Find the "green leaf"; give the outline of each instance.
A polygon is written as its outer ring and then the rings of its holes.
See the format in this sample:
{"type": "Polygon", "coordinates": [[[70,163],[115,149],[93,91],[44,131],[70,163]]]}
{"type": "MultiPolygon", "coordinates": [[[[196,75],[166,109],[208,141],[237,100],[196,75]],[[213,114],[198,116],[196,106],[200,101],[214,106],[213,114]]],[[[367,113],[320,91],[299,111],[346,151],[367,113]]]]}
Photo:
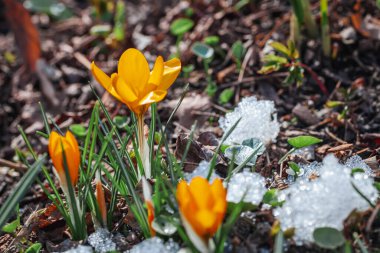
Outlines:
{"type": "Polygon", "coordinates": [[[374,182],[374,186],[379,192],[380,190],[380,183],[378,182],[374,182]]]}
{"type": "Polygon", "coordinates": [[[86,135],[87,130],[86,129],[83,125],[79,124],[74,124],[69,127],[69,128],[71,132],[75,135],[79,137],[85,137],[86,135]]]}
{"type": "Polygon", "coordinates": [[[277,234],[275,240],[274,249],[274,253],[282,253],[283,251],[284,237],[284,233],[280,230],[277,234]]]}
{"type": "Polygon", "coordinates": [[[202,58],[203,59],[210,59],[214,54],[214,49],[211,47],[203,43],[199,42],[196,42],[192,45],[191,50],[195,55],[196,55],[202,58]]]}
{"type": "Polygon", "coordinates": [[[35,12],[48,14],[50,16],[56,19],[61,20],[67,19],[73,16],[73,13],[62,3],[56,0],[28,0],[24,2],[24,7],[29,10],[35,12]]]}
{"type": "Polygon", "coordinates": [[[40,243],[35,243],[31,245],[25,252],[26,253],[38,253],[40,252],[42,248],[42,244],[40,243]]]}
{"type": "Polygon", "coordinates": [[[128,126],[129,120],[129,118],[125,116],[115,116],[113,120],[113,123],[118,127],[116,128],[123,129],[128,126]]]}
{"type": "Polygon", "coordinates": [[[268,54],[263,57],[262,61],[267,64],[286,64],[288,63],[288,59],[287,59],[283,57],[272,54],[268,54]]]}
{"type": "Polygon", "coordinates": [[[191,19],[185,18],[178,18],[180,19],[176,19],[170,26],[170,30],[173,35],[178,36],[182,35],[189,31],[194,25],[194,23],[191,19]]]}
{"type": "Polygon", "coordinates": [[[279,42],[274,42],[270,43],[270,46],[275,50],[280,53],[284,55],[284,56],[291,57],[291,53],[289,49],[283,44],[279,42]]]}
{"type": "Polygon", "coordinates": [[[218,36],[207,36],[209,37],[205,37],[203,40],[204,43],[210,46],[216,46],[218,45],[220,41],[220,37],[218,36]]]}
{"type": "Polygon", "coordinates": [[[277,196],[278,190],[276,189],[270,189],[264,194],[262,202],[266,204],[268,204],[272,206],[273,207],[281,206],[282,205],[284,201],[279,201],[277,196]]]}
{"type": "Polygon", "coordinates": [[[189,65],[184,66],[183,65],[182,70],[184,73],[188,73],[192,72],[195,68],[193,64],[191,64],[189,65]]]}
{"type": "Polygon", "coordinates": [[[297,18],[297,20],[300,26],[303,24],[304,20],[304,14],[302,2],[303,1],[305,0],[290,0],[291,4],[292,4],[293,10],[294,13],[297,18]]]}
{"type": "Polygon", "coordinates": [[[219,96],[219,103],[223,105],[224,104],[228,103],[230,101],[234,94],[234,89],[232,88],[227,88],[229,89],[224,89],[220,95],[219,96]]]}
{"type": "Polygon", "coordinates": [[[122,41],[126,38],[125,37],[126,18],[126,9],[125,4],[124,2],[119,0],[116,5],[116,11],[114,20],[115,24],[114,25],[113,34],[116,40],[118,41],[122,41]]]}
{"type": "Polygon", "coordinates": [[[329,100],[326,102],[326,106],[329,108],[334,108],[339,106],[344,105],[344,102],[340,101],[335,101],[329,100]]]}
{"type": "Polygon", "coordinates": [[[246,50],[245,49],[242,42],[240,40],[235,42],[234,42],[232,46],[232,54],[235,59],[236,60],[240,62],[241,62],[244,56],[246,50]]]}
{"type": "Polygon", "coordinates": [[[328,227],[322,227],[314,230],[313,235],[314,240],[317,245],[322,248],[329,249],[335,249],[341,246],[345,243],[345,239],[341,231],[338,230],[334,228],[328,227]]]}
{"type": "Polygon", "coordinates": [[[35,162],[27,171],[16,186],[15,189],[2,205],[0,209],[0,227],[3,227],[8,218],[13,214],[15,208],[21,199],[22,199],[26,192],[30,191],[30,185],[34,182],[35,178],[40,171],[46,156],[44,156],[35,162]]]}
{"type": "Polygon", "coordinates": [[[103,25],[94,25],[90,30],[90,34],[95,35],[101,36],[105,37],[109,35],[111,31],[111,26],[107,24],[103,25]]]}
{"type": "Polygon", "coordinates": [[[288,139],[288,143],[295,148],[301,148],[309,146],[322,142],[322,140],[318,138],[311,136],[299,136],[297,137],[296,137],[288,139]]]}
{"type": "Polygon", "coordinates": [[[2,231],[6,233],[14,233],[16,230],[19,225],[20,227],[20,219],[17,219],[3,226],[2,231]]]}
{"type": "MultiPolygon", "coordinates": [[[[291,170],[294,172],[295,176],[299,176],[298,175],[300,172],[300,168],[296,163],[292,162],[288,162],[288,164],[291,170]]],[[[289,175],[291,173],[288,173],[288,170],[286,171],[289,175]]]]}
{"type": "Polygon", "coordinates": [[[353,168],[351,171],[351,176],[352,176],[357,173],[365,173],[365,170],[361,168],[353,168]]]}

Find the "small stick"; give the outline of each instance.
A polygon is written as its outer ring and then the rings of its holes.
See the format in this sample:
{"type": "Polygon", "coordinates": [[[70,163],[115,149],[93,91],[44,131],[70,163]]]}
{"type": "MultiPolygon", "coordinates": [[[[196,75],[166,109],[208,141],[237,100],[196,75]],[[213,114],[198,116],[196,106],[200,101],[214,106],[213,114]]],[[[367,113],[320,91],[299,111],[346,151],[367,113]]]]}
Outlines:
{"type": "Polygon", "coordinates": [[[15,169],[16,170],[22,172],[26,172],[27,168],[25,165],[19,163],[15,163],[4,159],[0,158],[0,166],[4,166],[15,169]]]}

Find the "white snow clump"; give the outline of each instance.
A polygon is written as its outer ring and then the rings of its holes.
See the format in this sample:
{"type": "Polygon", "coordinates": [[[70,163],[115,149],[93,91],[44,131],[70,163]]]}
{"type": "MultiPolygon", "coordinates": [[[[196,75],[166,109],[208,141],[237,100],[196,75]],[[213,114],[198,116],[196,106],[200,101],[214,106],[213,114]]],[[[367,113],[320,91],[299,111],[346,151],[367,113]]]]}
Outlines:
{"type": "MultiPolygon", "coordinates": [[[[201,161],[197,167],[190,173],[185,173],[185,180],[188,182],[190,182],[194,177],[199,176],[204,177],[202,178],[207,178],[209,171],[210,166],[210,162],[205,161],[201,161]]],[[[221,178],[213,170],[209,181],[212,182],[217,178],[221,178]]]]}
{"type": "Polygon", "coordinates": [[[259,205],[267,189],[265,186],[265,178],[260,175],[260,174],[247,171],[243,171],[232,176],[228,184],[227,197],[227,202],[239,203],[242,199],[244,195],[243,202],[248,203],[255,205],[259,205]]]}
{"type": "Polygon", "coordinates": [[[134,246],[131,250],[127,251],[127,253],[177,253],[180,249],[179,245],[171,239],[165,243],[163,240],[157,237],[154,237],[147,239],[138,244],[134,246]]]}
{"type": "Polygon", "coordinates": [[[220,127],[223,129],[225,133],[234,125],[239,118],[241,118],[239,123],[231,134],[226,138],[225,144],[240,144],[245,140],[251,138],[258,138],[265,144],[276,141],[276,138],[279,132],[280,126],[277,120],[276,110],[273,101],[263,100],[259,101],[254,97],[243,98],[233,112],[226,113],[225,118],[220,118],[219,123],[220,127]]]}
{"type": "MultiPolygon", "coordinates": [[[[308,168],[305,174],[309,171],[318,172],[319,177],[310,181],[308,177],[299,177],[289,188],[282,191],[279,196],[280,200],[285,200],[284,206],[276,208],[273,212],[275,216],[280,222],[283,230],[291,228],[295,228],[295,242],[299,245],[313,241],[312,232],[319,227],[331,227],[339,230],[343,230],[343,222],[353,210],[364,211],[370,207],[369,203],[355,190],[352,184],[365,196],[374,204],[378,196],[377,191],[373,185],[373,179],[366,173],[356,173],[351,177],[352,168],[364,167],[357,157],[349,159],[345,165],[339,163],[337,158],[332,155],[328,155],[324,159],[322,164],[318,163],[314,163],[308,168]]],[[[366,171],[370,168],[361,168],[366,171]]]]}

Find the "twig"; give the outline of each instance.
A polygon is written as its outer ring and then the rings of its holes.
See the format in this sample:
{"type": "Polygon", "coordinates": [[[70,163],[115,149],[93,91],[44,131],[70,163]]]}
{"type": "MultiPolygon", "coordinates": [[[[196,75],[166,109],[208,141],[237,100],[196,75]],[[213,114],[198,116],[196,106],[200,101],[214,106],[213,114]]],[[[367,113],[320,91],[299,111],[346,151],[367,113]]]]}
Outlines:
{"type": "Polygon", "coordinates": [[[338,137],[332,133],[330,132],[328,128],[325,128],[325,131],[327,135],[336,141],[342,144],[345,144],[348,143],[338,137]]]}
{"type": "Polygon", "coordinates": [[[325,85],[319,77],[314,70],[313,70],[308,66],[300,62],[300,66],[304,68],[304,69],[308,71],[312,78],[317,84],[321,90],[327,97],[328,94],[329,96],[328,91],[325,85]]]}
{"type": "Polygon", "coordinates": [[[5,166],[16,170],[21,172],[25,172],[27,169],[28,168],[24,165],[19,163],[15,163],[4,159],[0,158],[0,166],[5,166]]]}

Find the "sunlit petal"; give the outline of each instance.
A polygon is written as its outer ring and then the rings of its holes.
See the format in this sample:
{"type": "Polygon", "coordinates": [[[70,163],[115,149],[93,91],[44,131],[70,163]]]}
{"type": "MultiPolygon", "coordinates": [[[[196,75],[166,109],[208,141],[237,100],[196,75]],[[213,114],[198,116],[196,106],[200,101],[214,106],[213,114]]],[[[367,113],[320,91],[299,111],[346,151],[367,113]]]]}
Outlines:
{"type": "Polygon", "coordinates": [[[156,60],[155,64],[152,71],[151,72],[150,77],[148,82],[150,85],[152,84],[156,86],[160,85],[163,76],[164,70],[164,62],[162,57],[160,56],[158,56],[156,60]]]}
{"type": "Polygon", "coordinates": [[[193,179],[190,184],[190,191],[195,201],[198,208],[201,209],[205,209],[211,207],[213,203],[212,202],[213,199],[211,194],[209,182],[204,178],[199,176],[193,179]]]}
{"type": "Polygon", "coordinates": [[[174,58],[164,63],[164,69],[163,76],[161,82],[161,83],[158,87],[158,89],[163,90],[167,90],[174,82],[178,76],[181,70],[181,63],[179,59],[178,58],[174,58]]]}
{"type": "Polygon", "coordinates": [[[96,80],[103,86],[105,90],[106,90],[113,96],[117,99],[121,101],[121,99],[120,97],[114,89],[112,85],[112,79],[99,68],[98,68],[94,62],[92,62],[91,65],[91,71],[96,80]]]}
{"type": "Polygon", "coordinates": [[[139,101],[139,105],[148,105],[155,102],[158,102],[164,99],[167,93],[166,91],[162,90],[157,90],[150,92],[143,98],[139,101]]]}
{"type": "MultiPolygon", "coordinates": [[[[118,75],[122,78],[129,88],[133,90],[138,97],[140,98],[145,95],[143,92],[150,76],[150,72],[148,63],[143,54],[136,49],[132,48],[125,51],[120,58],[118,65],[118,75]]],[[[120,96],[123,97],[118,89],[116,89],[120,96]]]]}
{"type": "Polygon", "coordinates": [[[126,84],[122,78],[115,78],[113,84],[116,91],[119,96],[124,103],[130,103],[136,101],[138,98],[136,94],[134,92],[129,85],[126,84]]]}

